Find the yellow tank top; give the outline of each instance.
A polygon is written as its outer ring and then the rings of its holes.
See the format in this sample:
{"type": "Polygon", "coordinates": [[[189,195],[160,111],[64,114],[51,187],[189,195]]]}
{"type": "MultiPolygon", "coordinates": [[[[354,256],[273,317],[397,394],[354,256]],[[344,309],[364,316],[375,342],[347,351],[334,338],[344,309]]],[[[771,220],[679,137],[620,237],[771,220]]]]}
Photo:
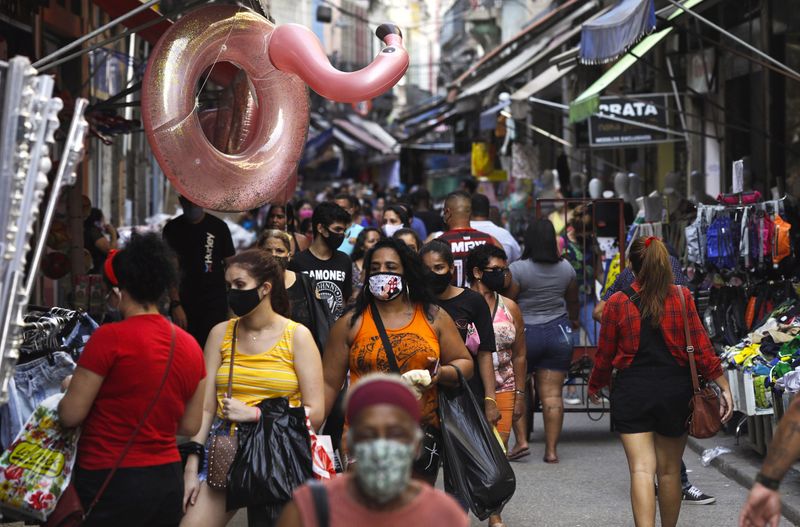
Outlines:
{"type": "MultiPolygon", "coordinates": [[[[235,356],[232,386],[232,397],[250,406],[255,406],[264,399],[284,397],[288,398],[290,406],[297,407],[303,405],[298,380],[294,366],[294,356],[292,348],[292,338],[298,323],[289,320],[280,339],[272,348],[256,355],[242,354],[238,349],[235,356]]],[[[228,324],[221,348],[222,362],[216,374],[216,380],[218,407],[217,415],[221,418],[221,400],[225,397],[230,369],[230,362],[233,331],[236,319],[231,319],[228,324]]]]}

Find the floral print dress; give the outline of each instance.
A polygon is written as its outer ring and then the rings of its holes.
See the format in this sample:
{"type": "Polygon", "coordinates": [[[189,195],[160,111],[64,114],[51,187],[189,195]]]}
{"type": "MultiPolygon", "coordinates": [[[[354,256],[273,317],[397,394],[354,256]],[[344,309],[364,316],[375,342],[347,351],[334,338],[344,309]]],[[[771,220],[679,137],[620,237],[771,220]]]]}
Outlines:
{"type": "Polygon", "coordinates": [[[515,391],[515,381],[512,360],[512,347],[516,337],[516,327],[501,295],[495,295],[495,307],[493,315],[493,325],[497,352],[492,354],[495,373],[495,389],[496,393],[515,391]]]}

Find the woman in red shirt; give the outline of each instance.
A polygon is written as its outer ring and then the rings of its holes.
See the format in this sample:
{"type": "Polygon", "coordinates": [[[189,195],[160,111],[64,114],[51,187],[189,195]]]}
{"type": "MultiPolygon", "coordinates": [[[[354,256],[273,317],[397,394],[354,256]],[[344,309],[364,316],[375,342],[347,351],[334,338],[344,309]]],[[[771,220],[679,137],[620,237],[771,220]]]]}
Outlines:
{"type": "Polygon", "coordinates": [[[173,325],[158,312],[157,304],[177,279],[167,248],[157,235],[133,236],[124,250],[111,253],[104,266],[104,274],[119,302],[124,321],[105,325],[97,330],[86,344],[66,393],[59,405],[59,418],[65,427],[82,427],[74,483],[85,510],[91,505],[112,468],[119,467],[83,526],[103,526],[178,525],[182,516],[183,474],[175,435],[193,435],[199,430],[202,420],[205,368],[202,351],[192,336],[173,325]],[[134,432],[157,394],[158,398],[135,437],[134,432]],[[132,435],[134,440],[123,458],[123,452],[132,435]],[[171,365],[169,359],[174,337],[174,348],[171,365]]]}
{"type": "Polygon", "coordinates": [[[655,499],[654,477],[658,478],[658,500],[662,527],[674,527],[678,520],[682,494],[680,479],[681,460],[687,437],[686,422],[689,412],[689,404],[693,391],[679,294],[686,298],[688,321],[698,372],[704,379],[712,380],[722,389],[723,404],[721,411],[724,422],[732,415],[732,400],[729,386],[718,359],[701,323],[691,295],[685,288],[673,286],[673,278],[667,248],[658,238],[652,238],[634,240],[630,252],[630,261],[636,280],[632,287],[612,295],[603,311],[599,345],[589,383],[589,395],[595,403],[599,402],[599,390],[611,382],[612,370],[616,370],[611,393],[611,418],[614,428],[619,432],[628,461],[631,480],[631,499],[635,523],[639,526],[655,526],[655,499]]]}

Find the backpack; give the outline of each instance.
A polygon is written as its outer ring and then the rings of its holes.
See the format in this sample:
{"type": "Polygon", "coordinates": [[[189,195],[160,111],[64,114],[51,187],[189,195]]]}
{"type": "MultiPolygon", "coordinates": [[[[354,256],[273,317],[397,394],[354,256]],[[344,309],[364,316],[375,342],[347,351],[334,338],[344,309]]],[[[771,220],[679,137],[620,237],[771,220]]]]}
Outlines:
{"type": "Polygon", "coordinates": [[[779,215],[776,214],[773,225],[772,256],[772,260],[775,267],[785,258],[791,256],[792,252],[790,234],[792,226],[779,215]]]}
{"type": "Polygon", "coordinates": [[[737,261],[737,253],[738,243],[736,243],[736,235],[733,223],[730,217],[726,216],[718,216],[710,225],[706,231],[706,246],[707,262],[720,270],[735,268],[737,261]]]}

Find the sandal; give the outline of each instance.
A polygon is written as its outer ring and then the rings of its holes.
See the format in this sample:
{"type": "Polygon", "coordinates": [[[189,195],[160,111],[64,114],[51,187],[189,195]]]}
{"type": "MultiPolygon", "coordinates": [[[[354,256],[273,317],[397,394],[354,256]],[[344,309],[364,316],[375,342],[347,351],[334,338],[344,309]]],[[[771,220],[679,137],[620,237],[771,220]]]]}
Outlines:
{"type": "Polygon", "coordinates": [[[518,450],[513,450],[508,453],[507,458],[510,461],[516,461],[520,459],[530,455],[530,451],[529,447],[525,447],[518,450]]]}
{"type": "Polygon", "coordinates": [[[544,457],[543,458],[543,462],[550,464],[557,464],[559,463],[559,459],[557,456],[553,458],[549,458],[546,456],[544,457]]]}

